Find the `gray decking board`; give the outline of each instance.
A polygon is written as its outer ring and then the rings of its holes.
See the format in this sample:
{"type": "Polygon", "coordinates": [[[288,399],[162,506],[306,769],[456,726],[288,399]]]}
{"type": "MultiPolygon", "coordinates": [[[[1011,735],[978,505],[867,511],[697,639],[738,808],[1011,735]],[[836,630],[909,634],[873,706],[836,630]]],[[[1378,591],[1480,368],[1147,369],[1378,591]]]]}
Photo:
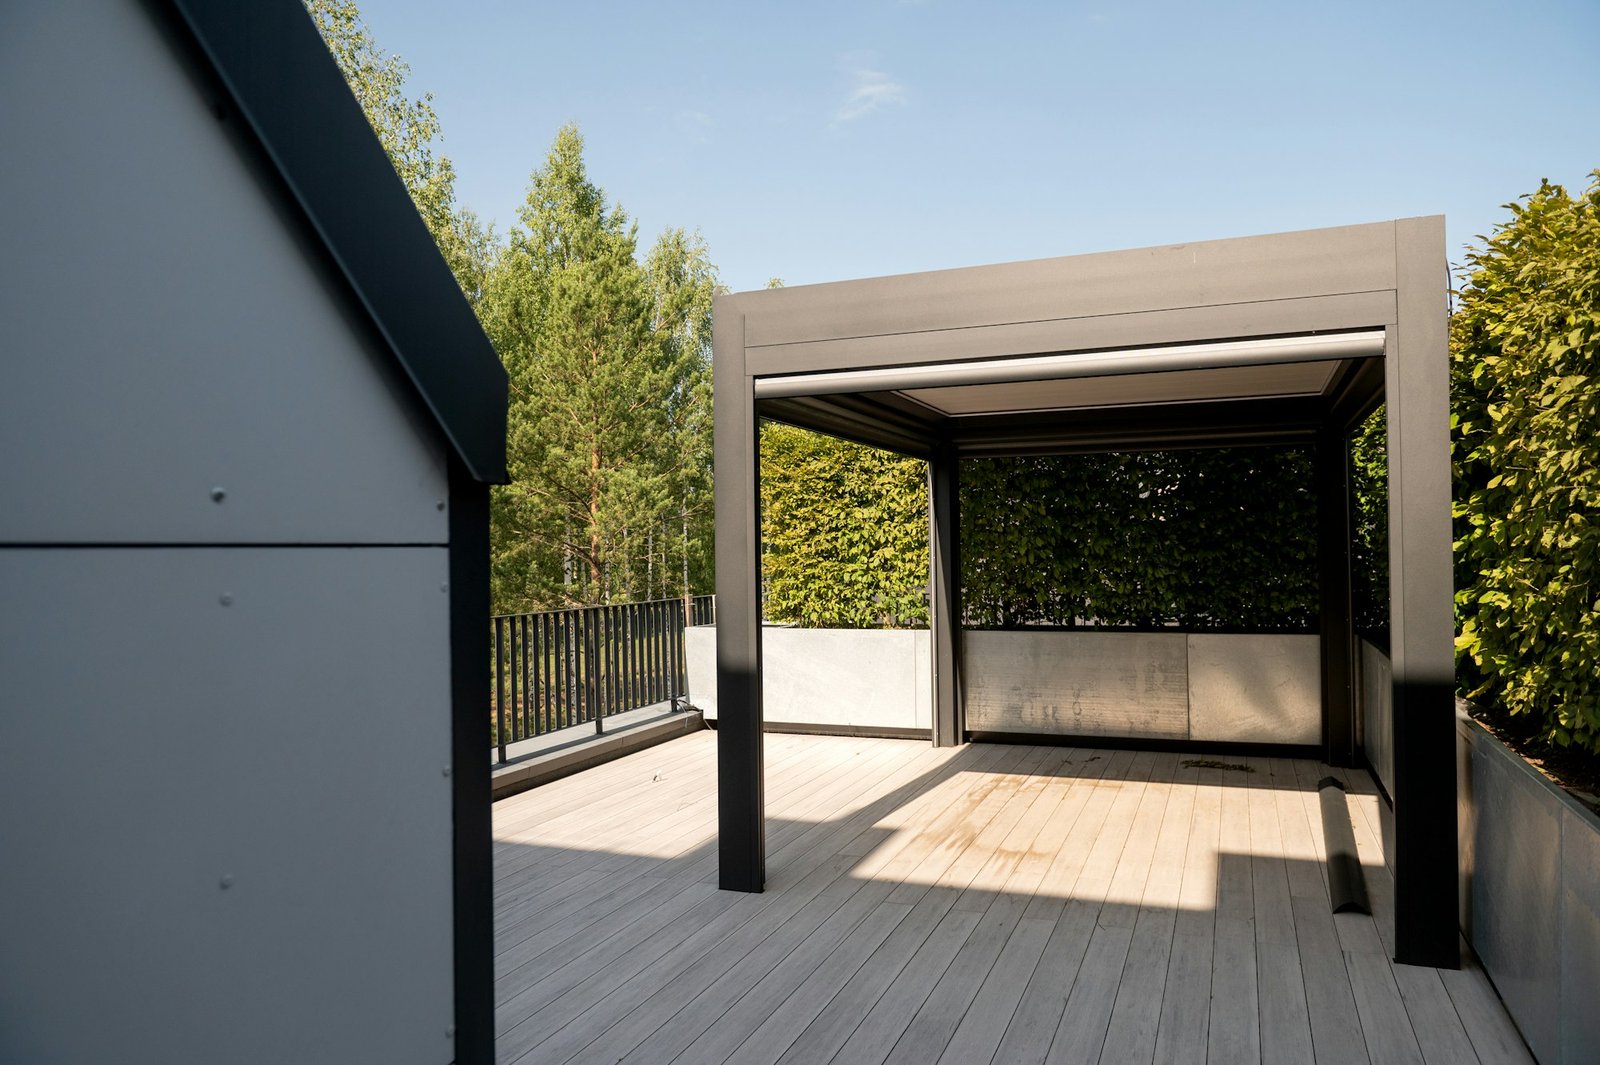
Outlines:
{"type": "MultiPolygon", "coordinates": [[[[501,912],[506,917],[497,1002],[502,1062],[770,1063],[780,1061],[1106,1062],[1132,1054],[1162,1062],[1253,1062],[1285,1047],[1314,1062],[1424,1061],[1472,1047],[1485,1062],[1531,1063],[1480,969],[1445,974],[1392,966],[1372,917],[1356,928],[1328,915],[1315,803],[1319,763],[1248,758],[1256,773],[1185,768],[1170,754],[980,745],[938,751],[916,741],[768,735],[768,839],[777,844],[767,893],[721,893],[705,882],[715,850],[715,733],[698,733],[498,803],[501,912]]],[[[1384,904],[1392,897],[1373,835],[1375,794],[1351,792],[1366,875],[1384,904]]]]}

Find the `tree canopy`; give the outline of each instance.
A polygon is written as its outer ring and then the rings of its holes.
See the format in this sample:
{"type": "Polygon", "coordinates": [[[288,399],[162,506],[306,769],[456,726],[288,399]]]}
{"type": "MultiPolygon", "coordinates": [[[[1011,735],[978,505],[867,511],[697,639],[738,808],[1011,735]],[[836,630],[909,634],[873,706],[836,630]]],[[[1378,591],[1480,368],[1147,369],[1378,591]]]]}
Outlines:
{"type": "Polygon", "coordinates": [[[543,165],[533,172],[518,221],[488,270],[481,305],[482,320],[512,379],[507,455],[514,483],[495,490],[493,513],[495,598],[504,610],[560,603],[603,602],[678,594],[706,578],[709,567],[710,300],[717,281],[703,241],[680,230],[663,232],[642,263],[637,254],[637,226],[588,178],[580,132],[571,124],[559,130],[543,165]]]}
{"type": "Polygon", "coordinates": [[[640,259],[636,224],[588,176],[581,133],[571,124],[558,131],[542,165],[533,171],[516,226],[501,240],[456,202],[454,167],[439,149],[442,128],[429,96],[407,93],[408,64],[378,47],[353,0],[305,0],[308,10],[509,373],[508,462],[514,483],[494,488],[491,517],[493,602],[496,613],[709,591],[711,573],[710,318],[717,273],[699,234],[669,228],[640,259]]]}

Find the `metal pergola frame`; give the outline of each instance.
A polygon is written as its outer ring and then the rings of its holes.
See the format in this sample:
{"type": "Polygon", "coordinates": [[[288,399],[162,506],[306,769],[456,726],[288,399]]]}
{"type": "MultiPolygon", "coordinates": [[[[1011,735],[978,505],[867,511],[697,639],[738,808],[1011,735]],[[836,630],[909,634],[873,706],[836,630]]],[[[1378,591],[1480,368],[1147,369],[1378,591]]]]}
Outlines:
{"type": "Polygon", "coordinates": [[[1380,403],[1387,402],[1394,785],[1395,960],[1444,967],[1459,965],[1447,332],[1448,277],[1442,216],[727,295],[716,299],[714,341],[720,886],[760,892],[765,876],[758,421],[770,418],[926,459],[929,463],[934,744],[963,743],[957,470],[962,457],[1294,443],[1315,446],[1318,510],[1323,756],[1331,765],[1357,765],[1348,465],[1348,434],[1380,403]],[[1006,382],[1061,382],[1118,376],[1124,401],[1022,410],[995,404],[1006,382]],[[1319,358],[1327,378],[1314,389],[1258,386],[1228,395],[1230,376],[1319,358]],[[1183,387],[1204,377],[1210,390],[1184,399],[1183,387]],[[959,414],[939,405],[943,396],[958,398],[959,414]]]}

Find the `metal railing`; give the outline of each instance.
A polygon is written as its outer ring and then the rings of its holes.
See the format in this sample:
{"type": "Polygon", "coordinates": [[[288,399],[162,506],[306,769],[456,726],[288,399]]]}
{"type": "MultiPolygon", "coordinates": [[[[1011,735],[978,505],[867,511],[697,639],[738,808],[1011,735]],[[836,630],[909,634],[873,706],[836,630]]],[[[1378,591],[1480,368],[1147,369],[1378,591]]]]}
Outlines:
{"type": "Polygon", "coordinates": [[[709,595],[496,616],[492,618],[493,685],[491,695],[491,743],[501,763],[507,762],[507,745],[563,729],[592,723],[597,734],[604,734],[604,718],[666,701],[676,710],[687,691],[683,629],[715,622],[715,597],[709,595]]]}

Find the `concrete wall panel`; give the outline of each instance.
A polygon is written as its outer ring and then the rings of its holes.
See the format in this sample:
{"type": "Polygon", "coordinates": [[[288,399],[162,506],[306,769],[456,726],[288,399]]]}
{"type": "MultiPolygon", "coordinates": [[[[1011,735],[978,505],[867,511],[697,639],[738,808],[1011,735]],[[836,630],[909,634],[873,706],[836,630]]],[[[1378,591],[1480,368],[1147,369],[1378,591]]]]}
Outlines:
{"type": "Polygon", "coordinates": [[[1360,686],[1358,694],[1358,711],[1362,720],[1362,747],[1367,760],[1391,798],[1395,793],[1393,751],[1393,691],[1392,666],[1389,657],[1377,647],[1365,640],[1359,640],[1360,668],[1360,686]]]}
{"type": "MultiPolygon", "coordinates": [[[[852,728],[930,729],[932,721],[931,674],[929,636],[927,630],[853,630],[807,629],[768,626],[763,629],[764,717],[769,722],[852,728]]],[[[712,719],[716,717],[715,668],[715,627],[699,626],[686,630],[690,699],[712,719]]]]}
{"type": "Polygon", "coordinates": [[[1600,1056],[1600,1009],[1595,1008],[1596,989],[1600,987],[1600,822],[1569,804],[1561,813],[1562,848],[1561,853],[1559,1036],[1561,1063],[1589,1062],[1600,1056]]]}
{"type": "MultiPolygon", "coordinates": [[[[1458,742],[1470,748],[1470,782],[1464,786],[1458,780],[1458,806],[1463,791],[1473,806],[1470,878],[1470,924],[1465,931],[1532,1052],[1545,1065],[1592,1061],[1592,1057],[1565,1058],[1561,1055],[1562,967],[1567,949],[1563,942],[1563,842],[1561,802],[1527,765],[1470,721],[1458,723],[1458,742]]],[[[1600,952],[1600,940],[1572,944],[1575,950],[1600,952]]],[[[1592,998],[1592,984],[1578,990],[1579,994],[1592,998]]]]}
{"type": "Polygon", "coordinates": [[[1320,639],[1313,635],[1270,634],[1254,635],[1216,634],[1190,634],[1188,640],[1190,738],[1196,740],[1304,744],[1317,744],[1321,736],[1320,639]]]}
{"type": "Polygon", "coordinates": [[[973,731],[1001,731],[1075,735],[1186,738],[1189,730],[1185,635],[1181,633],[1009,632],[971,631],[964,635],[967,728],[973,731]]]}

